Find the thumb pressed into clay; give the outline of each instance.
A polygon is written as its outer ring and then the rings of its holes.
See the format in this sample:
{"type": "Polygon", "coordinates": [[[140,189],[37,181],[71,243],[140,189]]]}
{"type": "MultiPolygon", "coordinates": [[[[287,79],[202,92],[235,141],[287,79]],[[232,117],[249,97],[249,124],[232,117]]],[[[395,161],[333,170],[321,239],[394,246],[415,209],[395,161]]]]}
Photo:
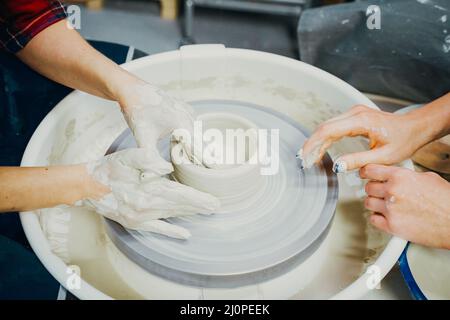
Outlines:
{"type": "Polygon", "coordinates": [[[163,176],[171,173],[174,169],[172,164],[164,159],[159,153],[159,151],[155,148],[149,148],[145,149],[141,149],[142,151],[139,158],[136,161],[137,169],[144,171],[141,177],[144,181],[145,180],[158,176],[163,176]]]}

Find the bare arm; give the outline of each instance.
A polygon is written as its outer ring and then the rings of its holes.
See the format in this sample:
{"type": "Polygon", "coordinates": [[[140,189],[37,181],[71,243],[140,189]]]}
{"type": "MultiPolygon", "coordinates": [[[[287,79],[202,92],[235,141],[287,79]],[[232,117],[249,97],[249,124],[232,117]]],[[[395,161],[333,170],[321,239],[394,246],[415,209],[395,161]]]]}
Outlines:
{"type": "Polygon", "coordinates": [[[149,149],[139,148],[132,148],[114,153],[92,162],[71,166],[49,167],[24,167],[20,168],[8,167],[0,168],[0,212],[17,211],[28,211],[36,209],[53,207],[64,204],[86,207],[128,228],[133,229],[155,232],[182,239],[188,238],[191,234],[184,228],[159,220],[163,218],[201,213],[213,213],[220,205],[218,200],[212,196],[176,182],[160,177],[172,171],[172,166],[149,149]],[[146,181],[140,177],[144,170],[152,175],[152,179],[146,181]],[[167,202],[166,206],[160,205],[167,202]]]}
{"type": "Polygon", "coordinates": [[[72,88],[81,90],[97,96],[112,100],[118,100],[124,86],[124,84],[130,85],[144,82],[121,68],[115,63],[100,53],[91,46],[74,30],[68,28],[65,20],[61,20],[45,29],[34,37],[17,55],[22,61],[41,74],[57,82],[72,88]]]}
{"type": "Polygon", "coordinates": [[[438,139],[450,133],[450,92],[445,95],[433,101],[421,108],[413,111],[409,113],[410,116],[415,117],[419,119],[423,119],[426,124],[426,128],[424,128],[427,132],[430,131],[428,136],[429,140],[428,142],[438,139]]]}
{"type": "Polygon", "coordinates": [[[107,190],[105,187],[95,182],[87,173],[85,165],[74,165],[72,166],[36,167],[0,167],[0,212],[17,211],[27,211],[42,208],[48,208],[63,204],[72,205],[79,200],[87,198],[97,198],[102,196],[107,190]]]}
{"type": "MultiPolygon", "coordinates": [[[[121,84],[141,83],[142,81],[124,70],[112,61],[94,49],[74,30],[67,28],[66,21],[62,20],[48,27],[33,38],[17,55],[22,61],[41,74],[59,83],[111,100],[118,100],[121,84]]],[[[0,167],[0,212],[17,211],[26,211],[41,208],[47,208],[62,204],[71,205],[81,199],[96,197],[104,193],[104,189],[89,178],[84,165],[30,168],[0,167]]]]}

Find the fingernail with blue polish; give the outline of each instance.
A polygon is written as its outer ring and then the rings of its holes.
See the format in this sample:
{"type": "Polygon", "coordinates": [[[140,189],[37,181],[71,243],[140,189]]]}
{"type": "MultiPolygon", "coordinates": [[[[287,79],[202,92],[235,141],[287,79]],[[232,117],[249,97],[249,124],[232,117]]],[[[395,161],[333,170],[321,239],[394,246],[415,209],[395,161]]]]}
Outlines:
{"type": "Polygon", "coordinates": [[[343,173],[347,171],[347,165],[345,161],[339,159],[335,161],[333,165],[333,172],[336,173],[343,173]]]}
{"type": "Polygon", "coordinates": [[[296,161],[298,168],[302,170],[304,169],[304,164],[302,163],[304,163],[303,159],[299,158],[297,154],[296,157],[296,161]]]}

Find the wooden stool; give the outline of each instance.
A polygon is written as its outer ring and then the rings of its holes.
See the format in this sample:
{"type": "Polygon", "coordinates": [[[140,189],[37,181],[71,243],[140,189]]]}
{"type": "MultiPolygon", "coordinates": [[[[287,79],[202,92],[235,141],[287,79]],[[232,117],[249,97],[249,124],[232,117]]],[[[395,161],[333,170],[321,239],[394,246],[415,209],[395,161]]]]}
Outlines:
{"type": "Polygon", "coordinates": [[[174,20],[177,18],[178,14],[178,0],[161,0],[161,10],[160,15],[162,19],[174,20]]]}
{"type": "Polygon", "coordinates": [[[84,4],[88,9],[95,10],[99,10],[103,8],[103,4],[104,0],[68,0],[63,2],[70,3],[77,3],[84,4]]]}

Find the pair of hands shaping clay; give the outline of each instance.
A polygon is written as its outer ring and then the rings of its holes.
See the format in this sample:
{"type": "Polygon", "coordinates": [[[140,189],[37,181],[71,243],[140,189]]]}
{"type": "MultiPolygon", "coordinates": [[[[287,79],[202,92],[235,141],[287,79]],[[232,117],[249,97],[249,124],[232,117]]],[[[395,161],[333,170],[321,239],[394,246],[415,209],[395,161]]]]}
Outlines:
{"type": "Polygon", "coordinates": [[[157,141],[179,127],[192,131],[193,121],[193,111],[190,106],[167,95],[160,89],[148,84],[131,87],[124,101],[119,101],[124,112],[124,116],[136,139],[138,148],[124,150],[107,156],[95,162],[86,165],[89,175],[96,181],[107,187],[110,191],[99,199],[85,199],[77,202],[76,206],[87,206],[102,215],[119,223],[127,228],[138,230],[155,232],[176,238],[185,239],[190,236],[189,231],[159,219],[185,215],[215,213],[220,206],[219,200],[211,195],[171,180],[165,176],[173,171],[173,165],[161,157],[157,149],[157,141]]]}

